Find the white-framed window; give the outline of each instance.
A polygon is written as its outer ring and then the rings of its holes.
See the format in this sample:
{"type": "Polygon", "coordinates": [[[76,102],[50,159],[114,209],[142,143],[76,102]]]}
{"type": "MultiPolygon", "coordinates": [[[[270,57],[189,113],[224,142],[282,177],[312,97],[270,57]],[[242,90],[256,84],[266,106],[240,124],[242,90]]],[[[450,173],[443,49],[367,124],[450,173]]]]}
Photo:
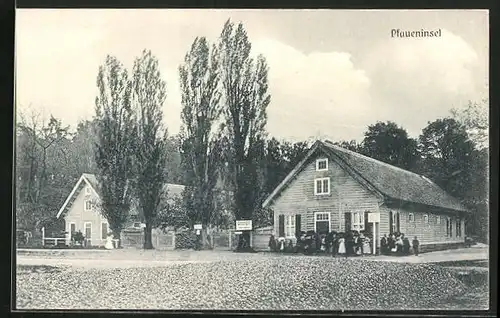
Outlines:
{"type": "Polygon", "coordinates": [[[291,238],[295,237],[296,229],[295,219],[295,215],[286,215],[285,218],[285,237],[287,238],[291,238]]]}
{"type": "Polygon", "coordinates": [[[414,214],[413,213],[409,213],[408,216],[408,221],[410,222],[414,222],[414,214]]]}
{"type": "Polygon", "coordinates": [[[355,212],[351,213],[351,222],[352,230],[361,231],[365,229],[365,213],[363,212],[355,212]]]}
{"type": "Polygon", "coordinates": [[[456,237],[461,237],[462,233],[461,219],[459,218],[457,218],[456,221],[456,237]]]}
{"type": "Polygon", "coordinates": [[[427,223],[425,224],[429,223],[429,218],[428,214],[424,214],[423,217],[424,223],[427,223]]]}
{"type": "Polygon", "coordinates": [[[315,195],[325,195],[330,194],[330,178],[318,178],[314,180],[314,191],[315,195]]]}
{"type": "Polygon", "coordinates": [[[394,233],[398,232],[399,226],[398,222],[399,220],[399,212],[395,211],[392,211],[392,233],[394,233]]]}
{"type": "Polygon", "coordinates": [[[446,219],[446,235],[447,237],[451,237],[452,235],[452,224],[451,219],[452,218],[448,217],[446,219]]]}
{"type": "Polygon", "coordinates": [[[85,231],[84,236],[85,234],[85,239],[90,243],[92,236],[92,223],[90,222],[85,222],[84,227],[85,227],[85,231]]]}
{"type": "Polygon", "coordinates": [[[92,201],[90,200],[85,200],[84,203],[84,210],[87,211],[91,211],[92,209],[92,201]]]}
{"type": "Polygon", "coordinates": [[[87,195],[91,194],[91,189],[88,185],[86,188],[85,186],[85,192],[87,195]]]}
{"type": "Polygon", "coordinates": [[[108,229],[108,223],[106,222],[102,222],[101,225],[101,239],[103,240],[107,238],[109,230],[108,229]]]}
{"type": "Polygon", "coordinates": [[[440,225],[441,223],[441,217],[442,216],[438,215],[436,217],[436,224],[440,225]]]}
{"type": "Polygon", "coordinates": [[[331,226],[330,213],[328,212],[316,212],[314,215],[314,221],[315,219],[314,226],[314,231],[318,233],[332,232],[331,231],[331,226]]]}
{"type": "Polygon", "coordinates": [[[328,160],[327,158],[323,158],[321,159],[317,159],[316,162],[316,171],[324,171],[328,170],[328,160]]]}

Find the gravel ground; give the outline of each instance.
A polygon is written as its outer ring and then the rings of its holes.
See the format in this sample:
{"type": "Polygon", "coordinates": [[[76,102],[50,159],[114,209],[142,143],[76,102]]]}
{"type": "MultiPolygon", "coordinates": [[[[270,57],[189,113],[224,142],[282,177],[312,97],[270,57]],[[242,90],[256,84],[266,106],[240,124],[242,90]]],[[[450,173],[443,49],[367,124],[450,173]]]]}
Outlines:
{"type": "MultiPolygon", "coordinates": [[[[462,296],[467,292],[467,287],[448,269],[434,265],[369,262],[359,259],[341,259],[283,256],[279,258],[265,259],[254,258],[217,261],[206,263],[179,263],[155,267],[77,269],[72,266],[63,267],[17,265],[17,309],[183,309],[200,310],[204,309],[223,310],[311,310],[439,309],[462,309],[461,302],[450,308],[451,299],[462,296]]],[[[478,307],[466,309],[483,309],[478,307]]]]}

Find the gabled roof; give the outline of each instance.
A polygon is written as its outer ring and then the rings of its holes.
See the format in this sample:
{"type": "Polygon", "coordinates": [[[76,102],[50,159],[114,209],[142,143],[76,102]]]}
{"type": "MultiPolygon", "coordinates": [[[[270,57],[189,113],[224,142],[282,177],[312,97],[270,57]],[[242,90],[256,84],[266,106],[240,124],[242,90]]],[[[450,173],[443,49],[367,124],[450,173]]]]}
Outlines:
{"type": "MultiPolygon", "coordinates": [[[[81,186],[82,182],[83,182],[89,186],[97,197],[100,197],[100,193],[101,188],[98,180],[94,174],[84,173],[82,175],[68,196],[66,200],[56,216],[59,218],[73,197],[79,194],[78,190],[81,186]]],[[[175,197],[180,197],[185,187],[184,185],[166,183],[163,189],[167,191],[167,195],[169,199],[173,199],[175,197]]]]}
{"type": "Polygon", "coordinates": [[[83,182],[85,183],[91,188],[95,195],[99,196],[98,190],[96,186],[97,186],[97,181],[94,175],[84,173],[77,182],[72,190],[61,207],[56,216],[56,218],[59,218],[69,203],[72,197],[79,194],[78,193],[77,189],[78,190],[83,182]],[[95,181],[93,185],[92,181],[95,181]],[[92,180],[92,176],[93,178],[95,180],[92,180]]]}
{"type": "Polygon", "coordinates": [[[330,159],[349,167],[360,177],[367,183],[383,195],[387,199],[392,199],[442,208],[458,211],[467,211],[467,209],[461,204],[459,200],[453,197],[429,179],[420,175],[391,165],[346,149],[337,146],[327,141],[317,141],[311,148],[306,156],[278,186],[269,196],[265,201],[263,207],[267,206],[301,170],[313,153],[320,147],[327,154],[330,159]]]}

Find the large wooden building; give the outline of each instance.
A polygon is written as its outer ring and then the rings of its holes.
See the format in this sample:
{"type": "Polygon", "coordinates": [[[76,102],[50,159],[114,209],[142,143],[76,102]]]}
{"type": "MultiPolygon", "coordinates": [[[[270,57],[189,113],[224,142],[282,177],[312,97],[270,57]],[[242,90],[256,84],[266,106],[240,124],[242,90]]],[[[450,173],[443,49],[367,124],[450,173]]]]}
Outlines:
{"type": "Polygon", "coordinates": [[[364,231],[376,238],[376,245],[380,248],[380,237],[385,234],[402,233],[411,239],[417,235],[423,250],[447,249],[455,245],[463,245],[465,238],[465,217],[467,210],[458,200],[447,193],[428,178],[339,147],[327,141],[317,141],[311,148],[303,160],[296,166],[267,198],[262,206],[272,208],[274,216],[274,230],[277,236],[288,238],[295,242],[296,232],[312,230],[323,234],[330,231],[343,232],[353,230],[364,231]]]}

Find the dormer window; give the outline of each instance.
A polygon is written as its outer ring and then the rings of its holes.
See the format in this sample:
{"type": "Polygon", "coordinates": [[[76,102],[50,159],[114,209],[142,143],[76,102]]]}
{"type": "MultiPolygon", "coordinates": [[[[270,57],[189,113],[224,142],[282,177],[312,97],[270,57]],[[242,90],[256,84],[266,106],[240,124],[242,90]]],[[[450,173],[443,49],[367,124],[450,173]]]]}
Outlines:
{"type": "Polygon", "coordinates": [[[328,170],[328,159],[326,158],[322,158],[324,159],[317,159],[316,162],[316,171],[324,171],[328,170]]]}

